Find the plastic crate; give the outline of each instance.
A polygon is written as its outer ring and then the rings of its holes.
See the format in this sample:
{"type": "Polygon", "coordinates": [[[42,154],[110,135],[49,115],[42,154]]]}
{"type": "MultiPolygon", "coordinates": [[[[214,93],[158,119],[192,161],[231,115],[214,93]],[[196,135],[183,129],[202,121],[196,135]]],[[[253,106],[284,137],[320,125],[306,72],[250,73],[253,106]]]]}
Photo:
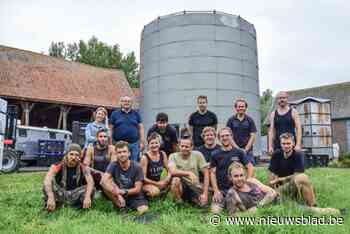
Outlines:
{"type": "Polygon", "coordinates": [[[38,143],[38,160],[37,162],[38,166],[49,166],[58,162],[62,160],[64,156],[65,142],[61,140],[39,140],[38,143]]]}

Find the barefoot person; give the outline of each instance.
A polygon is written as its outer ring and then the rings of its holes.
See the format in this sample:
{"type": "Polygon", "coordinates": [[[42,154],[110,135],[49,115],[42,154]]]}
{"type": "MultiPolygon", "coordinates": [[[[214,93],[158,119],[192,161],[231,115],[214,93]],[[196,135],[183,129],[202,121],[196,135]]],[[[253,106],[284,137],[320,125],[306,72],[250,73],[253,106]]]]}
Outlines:
{"type": "Polygon", "coordinates": [[[130,155],[130,151],[128,147],[128,143],[124,141],[120,141],[115,144],[115,149],[117,161],[111,162],[108,166],[102,178],[101,183],[104,192],[108,198],[112,201],[113,205],[117,208],[128,208],[136,210],[140,214],[142,214],[148,210],[148,203],[144,196],[142,189],[144,178],[142,169],[137,162],[129,159],[130,155]]]}
{"type": "Polygon", "coordinates": [[[289,106],[288,101],[288,92],[279,92],[277,95],[277,103],[278,105],[276,110],[270,114],[270,126],[268,136],[268,151],[272,156],[273,151],[281,148],[280,140],[280,136],[284,133],[291,133],[296,141],[295,150],[300,151],[301,149],[302,130],[299,115],[297,111],[289,106]]]}
{"type": "Polygon", "coordinates": [[[148,146],[149,150],[141,157],[140,163],[143,170],[144,176],[145,177],[144,181],[143,190],[147,196],[151,198],[159,196],[162,193],[167,191],[170,186],[171,176],[169,172],[168,165],[167,155],[164,151],[160,151],[160,135],[153,131],[148,138],[148,146]],[[167,176],[161,180],[161,175],[165,169],[167,172],[167,176]]]}
{"type": "Polygon", "coordinates": [[[210,179],[214,195],[213,194],[211,209],[213,213],[220,213],[225,206],[225,199],[227,192],[231,187],[232,183],[229,179],[228,170],[229,166],[234,162],[239,162],[243,164],[247,169],[247,174],[248,178],[253,177],[254,172],[254,168],[252,164],[245,155],[244,151],[238,148],[236,148],[232,145],[233,141],[231,129],[226,127],[219,130],[219,139],[222,145],[222,149],[216,151],[212,157],[210,164],[210,179]]]}
{"type": "Polygon", "coordinates": [[[280,140],[282,149],[274,152],[270,161],[269,169],[270,173],[269,178],[269,185],[274,188],[283,196],[283,195],[300,200],[304,200],[309,210],[316,213],[335,214],[340,214],[339,210],[332,208],[320,208],[316,207],[316,199],[313,187],[309,178],[304,172],[304,164],[302,152],[295,150],[294,136],[290,133],[285,133],[280,136],[280,140]]]}
{"type": "Polygon", "coordinates": [[[225,201],[228,211],[231,216],[239,212],[255,212],[257,207],[260,207],[270,203],[278,197],[278,193],[270,187],[263,184],[261,182],[254,178],[247,179],[245,169],[241,163],[235,162],[230,165],[228,172],[229,176],[232,182],[232,186],[227,193],[225,201]]]}
{"type": "Polygon", "coordinates": [[[80,163],[80,159],[81,149],[79,145],[75,144],[71,144],[68,149],[63,159],[63,161],[58,164],[51,166],[44,180],[44,200],[46,209],[50,212],[54,211],[58,205],[65,203],[72,205],[75,207],[87,209],[91,207],[94,188],[94,182],[89,169],[80,163]]]}
{"type": "Polygon", "coordinates": [[[93,176],[95,185],[98,190],[102,190],[100,184],[102,176],[106,169],[108,165],[111,161],[116,161],[114,150],[114,146],[109,144],[109,137],[107,129],[99,129],[96,134],[97,141],[94,143],[89,145],[86,152],[86,156],[84,158],[84,165],[85,165],[91,168],[92,176],[93,176]]]}
{"type": "Polygon", "coordinates": [[[171,190],[176,202],[180,203],[184,200],[188,201],[200,207],[203,207],[207,205],[208,201],[209,173],[208,164],[205,160],[204,156],[200,152],[196,151],[192,151],[193,147],[192,138],[180,139],[180,152],[174,153],[170,155],[169,162],[169,169],[170,173],[174,178],[172,179],[171,190]],[[201,170],[204,178],[203,185],[199,180],[199,174],[201,170]]]}

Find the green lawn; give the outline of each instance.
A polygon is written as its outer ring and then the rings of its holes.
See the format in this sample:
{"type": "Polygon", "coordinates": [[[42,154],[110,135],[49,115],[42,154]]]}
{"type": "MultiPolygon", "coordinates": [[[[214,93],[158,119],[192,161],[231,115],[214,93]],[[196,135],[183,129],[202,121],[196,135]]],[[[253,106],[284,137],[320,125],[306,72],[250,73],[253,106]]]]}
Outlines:
{"type": "MultiPolygon", "coordinates": [[[[63,207],[51,215],[43,210],[41,189],[44,173],[21,173],[23,174],[0,175],[0,233],[150,233],[154,234],[159,233],[269,233],[350,233],[349,214],[345,219],[345,224],[332,226],[328,225],[313,226],[309,225],[294,225],[260,226],[248,225],[242,226],[221,224],[217,226],[210,225],[208,221],[209,214],[207,210],[192,209],[189,205],[177,205],[167,199],[163,202],[155,201],[151,203],[151,213],[159,215],[159,218],[150,224],[141,224],[133,221],[134,213],[125,214],[113,210],[111,203],[101,198],[95,202],[92,209],[88,211],[81,211],[68,207],[63,207]]],[[[324,206],[350,209],[350,169],[326,169],[311,169],[307,172],[314,184],[317,194],[318,206],[324,206]]],[[[286,200],[277,205],[264,207],[254,216],[300,216],[304,213],[291,201],[286,200]]],[[[257,176],[261,181],[266,182],[267,172],[263,169],[257,169],[257,176]]],[[[304,212],[305,216],[309,214],[304,212]]]]}

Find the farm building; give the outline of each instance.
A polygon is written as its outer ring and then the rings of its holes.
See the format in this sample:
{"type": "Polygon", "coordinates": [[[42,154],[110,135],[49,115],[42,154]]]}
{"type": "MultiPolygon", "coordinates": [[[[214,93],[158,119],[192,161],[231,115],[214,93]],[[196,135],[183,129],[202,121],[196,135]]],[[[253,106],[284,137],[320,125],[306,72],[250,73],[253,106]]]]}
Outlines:
{"type": "Polygon", "coordinates": [[[97,106],[103,106],[110,110],[118,106],[120,97],[126,95],[130,96],[134,98],[134,94],[125,77],[123,71],[111,69],[106,69],[69,61],[33,52],[2,46],[0,46],[0,97],[7,100],[8,104],[12,104],[18,106],[19,116],[23,125],[64,129],[71,129],[71,124],[74,120],[85,121],[90,121],[92,113],[97,106]]]}

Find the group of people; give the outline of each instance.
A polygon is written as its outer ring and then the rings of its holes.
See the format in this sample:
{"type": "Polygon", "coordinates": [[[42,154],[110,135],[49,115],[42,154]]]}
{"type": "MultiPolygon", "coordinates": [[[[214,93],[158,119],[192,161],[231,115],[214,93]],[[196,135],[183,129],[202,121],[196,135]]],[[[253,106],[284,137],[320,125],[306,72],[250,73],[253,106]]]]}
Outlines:
{"type": "Polygon", "coordinates": [[[147,150],[144,152],[145,142],[144,127],[140,116],[132,107],[131,97],[121,97],[121,109],[113,111],[106,126],[107,111],[102,106],[95,111],[95,121],[86,126],[86,142],[82,150],[78,144],[71,144],[61,163],[51,166],[44,182],[45,207],[49,211],[54,211],[57,205],[66,203],[85,209],[90,208],[96,192],[101,193],[112,202],[116,209],[131,208],[141,214],[149,209],[149,199],[165,196],[170,193],[176,203],[188,202],[198,207],[210,207],[212,213],[219,213],[226,208],[231,216],[238,212],[253,212],[259,207],[270,203],[282,196],[289,196],[305,202],[305,208],[315,213],[341,214],[337,208],[317,208],[314,190],[309,178],[304,173],[303,156],[301,150],[301,129],[298,113],[288,105],[288,97],[286,92],[281,92],[277,95],[278,105],[276,111],[271,114],[271,123],[269,133],[269,151],[271,155],[269,169],[269,183],[265,185],[254,177],[254,169],[255,161],[252,153],[257,130],[253,119],[246,114],[248,103],[243,99],[239,99],[234,102],[235,113],[227,122],[227,126],[217,131],[217,116],[207,109],[208,101],[206,96],[197,97],[198,110],[190,115],[188,131],[181,133],[179,139],[175,129],[168,124],[168,115],[160,112],[156,118],[156,122],[147,133],[147,150]]]}

